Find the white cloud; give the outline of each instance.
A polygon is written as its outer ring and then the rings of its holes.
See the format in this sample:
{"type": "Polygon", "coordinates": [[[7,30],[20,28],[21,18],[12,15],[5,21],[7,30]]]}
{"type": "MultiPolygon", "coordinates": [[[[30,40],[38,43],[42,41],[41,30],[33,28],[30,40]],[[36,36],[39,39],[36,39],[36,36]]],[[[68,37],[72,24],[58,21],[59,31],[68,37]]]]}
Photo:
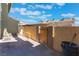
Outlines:
{"type": "Polygon", "coordinates": [[[42,15],[38,17],[37,18],[45,20],[46,19],[48,18],[46,17],[51,17],[53,15],[49,14],[46,14],[48,15],[42,15]]]}
{"type": "Polygon", "coordinates": [[[79,26],[79,17],[74,17],[75,21],[76,22],[72,25],[79,26]]]}
{"type": "Polygon", "coordinates": [[[30,4],[30,6],[29,4],[27,8],[36,9],[36,8],[47,9],[52,9],[52,6],[54,5],[50,5],[46,4],[48,5],[36,4],[34,5],[30,4]]]}
{"type": "Polygon", "coordinates": [[[42,13],[39,11],[27,11],[27,13],[25,14],[30,15],[40,15],[42,13]]]}
{"type": "Polygon", "coordinates": [[[11,8],[11,11],[9,11],[13,13],[17,12],[21,15],[23,15],[29,17],[31,19],[36,18],[43,19],[47,19],[47,17],[51,17],[53,15],[49,14],[45,14],[45,11],[39,11],[35,10],[37,11],[26,10],[26,8],[11,8]],[[42,14],[43,12],[43,16],[42,14]]]}
{"type": "Polygon", "coordinates": [[[42,13],[39,11],[30,11],[25,9],[27,8],[11,8],[11,11],[9,11],[13,13],[18,12],[22,15],[40,15],[42,13]]]}
{"type": "Polygon", "coordinates": [[[45,20],[46,19],[48,18],[46,17],[51,17],[53,15],[50,14],[46,14],[48,15],[41,15],[37,16],[29,15],[28,17],[31,19],[36,18],[45,20]]]}
{"type": "Polygon", "coordinates": [[[27,16],[32,19],[35,18],[36,18],[36,16],[30,15],[31,16],[27,16]]]}
{"type": "Polygon", "coordinates": [[[27,11],[26,8],[21,8],[18,10],[22,12],[27,11]]]}
{"type": "Polygon", "coordinates": [[[22,11],[18,13],[22,14],[20,15],[26,15],[26,11],[22,11]]]}
{"type": "Polygon", "coordinates": [[[35,7],[45,9],[52,9],[52,5],[42,5],[36,4],[35,7]]]}
{"type": "Polygon", "coordinates": [[[42,15],[46,17],[51,17],[53,15],[49,14],[46,14],[48,15],[42,15]]]}
{"type": "Polygon", "coordinates": [[[38,23],[39,22],[33,19],[22,19],[22,21],[27,23],[28,24],[38,23]]]}
{"type": "Polygon", "coordinates": [[[59,6],[64,6],[66,4],[64,3],[55,3],[59,6]]]}
{"type": "Polygon", "coordinates": [[[75,17],[75,19],[79,20],[79,17],[75,17]]]}
{"type": "Polygon", "coordinates": [[[28,11],[24,12],[22,10],[21,15],[25,15],[30,16],[30,15],[37,16],[41,14],[41,12],[39,11],[30,11],[26,10],[28,11]]]}
{"type": "Polygon", "coordinates": [[[68,13],[66,14],[61,14],[61,16],[66,17],[74,17],[76,15],[72,13],[68,13]]]}
{"type": "Polygon", "coordinates": [[[37,17],[37,18],[41,19],[45,19],[47,17],[41,16],[37,17]]]}
{"type": "Polygon", "coordinates": [[[75,17],[75,20],[79,22],[79,17],[75,17]]]}
{"type": "Polygon", "coordinates": [[[26,11],[26,8],[19,8],[15,7],[17,8],[11,8],[10,12],[13,13],[18,12],[22,12],[26,11]]]}

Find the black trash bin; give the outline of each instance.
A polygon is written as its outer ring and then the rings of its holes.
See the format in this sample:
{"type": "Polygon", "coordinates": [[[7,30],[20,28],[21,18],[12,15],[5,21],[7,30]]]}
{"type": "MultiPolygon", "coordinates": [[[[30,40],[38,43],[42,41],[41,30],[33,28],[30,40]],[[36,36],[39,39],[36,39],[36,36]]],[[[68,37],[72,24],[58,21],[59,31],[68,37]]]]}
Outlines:
{"type": "Polygon", "coordinates": [[[61,46],[63,50],[63,55],[68,56],[78,56],[79,54],[79,46],[78,48],[77,44],[65,41],[62,41],[61,46]]]}

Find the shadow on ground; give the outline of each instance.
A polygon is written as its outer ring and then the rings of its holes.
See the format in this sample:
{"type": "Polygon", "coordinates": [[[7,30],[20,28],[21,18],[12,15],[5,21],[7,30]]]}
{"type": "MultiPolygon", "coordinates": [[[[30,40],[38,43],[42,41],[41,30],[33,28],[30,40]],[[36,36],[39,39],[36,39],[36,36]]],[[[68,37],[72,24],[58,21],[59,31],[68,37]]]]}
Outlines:
{"type": "Polygon", "coordinates": [[[33,47],[33,44],[28,41],[23,41],[21,38],[17,37],[13,37],[18,41],[16,42],[10,42],[4,43],[0,43],[0,55],[3,56],[51,56],[55,54],[51,51],[53,50],[51,50],[45,46],[46,45],[41,44],[35,47],[33,47]]]}

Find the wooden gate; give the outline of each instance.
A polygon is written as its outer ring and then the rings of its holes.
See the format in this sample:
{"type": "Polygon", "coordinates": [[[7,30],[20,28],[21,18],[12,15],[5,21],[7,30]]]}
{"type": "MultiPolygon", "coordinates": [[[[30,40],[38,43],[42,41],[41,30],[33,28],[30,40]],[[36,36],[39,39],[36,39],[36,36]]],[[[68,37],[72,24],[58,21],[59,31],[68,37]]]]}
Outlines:
{"type": "Polygon", "coordinates": [[[40,43],[42,43],[46,44],[49,48],[53,48],[53,40],[52,35],[53,37],[52,32],[52,27],[42,27],[40,30],[40,35],[39,33],[40,39],[40,43]]]}
{"type": "Polygon", "coordinates": [[[41,43],[47,44],[47,29],[45,27],[41,27],[39,35],[40,40],[40,44],[41,43]]]}
{"type": "Polygon", "coordinates": [[[47,45],[49,48],[53,48],[53,37],[51,36],[53,36],[52,32],[53,34],[52,29],[54,28],[50,27],[47,27],[47,45]]]}

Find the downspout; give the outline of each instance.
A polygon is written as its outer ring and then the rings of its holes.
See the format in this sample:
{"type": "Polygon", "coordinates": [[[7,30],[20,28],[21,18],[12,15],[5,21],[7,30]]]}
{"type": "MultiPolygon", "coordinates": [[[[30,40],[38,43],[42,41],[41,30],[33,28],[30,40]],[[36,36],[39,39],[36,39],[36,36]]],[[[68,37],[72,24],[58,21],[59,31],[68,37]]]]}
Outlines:
{"type": "Polygon", "coordinates": [[[36,41],[39,42],[40,42],[39,35],[39,26],[36,26],[36,41]]]}
{"type": "Polygon", "coordinates": [[[11,3],[8,3],[8,14],[9,12],[11,7],[11,3]]]}

